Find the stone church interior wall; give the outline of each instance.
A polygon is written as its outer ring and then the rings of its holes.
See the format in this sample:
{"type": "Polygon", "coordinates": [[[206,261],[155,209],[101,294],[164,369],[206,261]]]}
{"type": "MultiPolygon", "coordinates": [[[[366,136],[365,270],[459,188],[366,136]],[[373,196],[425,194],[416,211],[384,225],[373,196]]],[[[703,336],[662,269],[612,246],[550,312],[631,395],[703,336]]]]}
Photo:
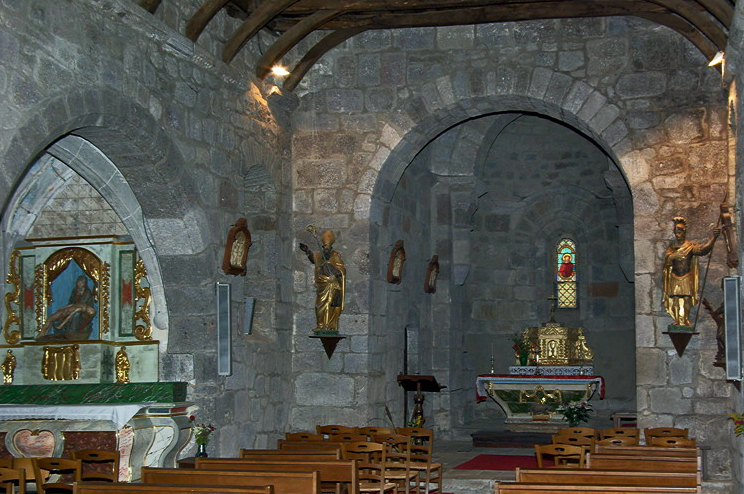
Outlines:
{"type": "MultiPolygon", "coordinates": [[[[203,46],[193,44],[174,31],[168,23],[183,20],[183,13],[167,5],[161,19],[153,17],[133,3],[113,1],[96,2],[13,2],[2,5],[3,17],[0,90],[6,95],[2,110],[6,129],[0,142],[3,156],[2,200],[6,204],[35,157],[53,142],[72,132],[92,143],[120,170],[137,198],[125,206],[141,211],[163,278],[167,310],[167,353],[161,355],[160,379],[189,381],[189,397],[198,407],[197,420],[217,425],[210,452],[233,456],[240,447],[271,445],[286,423],[292,390],[282,376],[289,364],[288,319],[282,319],[282,284],[291,280],[280,256],[284,254],[281,222],[288,222],[286,200],[281,193],[287,152],[286,130],[280,122],[286,109],[267,100],[268,87],[245,83],[239,71],[216,61],[209,52],[220,32],[206,34],[203,46]],[[214,282],[220,280],[233,284],[233,376],[217,377],[216,360],[214,282]],[[220,268],[227,231],[240,216],[246,216],[254,236],[247,278],[225,276],[220,268]],[[257,299],[252,335],[243,334],[243,298],[257,299]]],[[[41,210],[36,231],[54,233],[50,226],[41,226],[51,215],[65,215],[72,235],[106,230],[99,218],[84,218],[75,212],[90,203],[113,200],[104,193],[93,199],[76,184],[77,178],[67,183],[41,210]]],[[[215,23],[210,29],[224,28],[229,19],[215,23]]],[[[15,213],[5,208],[4,219],[15,213]]],[[[4,252],[12,247],[5,237],[4,252]]],[[[108,233],[120,231],[114,223],[108,233]]]]}

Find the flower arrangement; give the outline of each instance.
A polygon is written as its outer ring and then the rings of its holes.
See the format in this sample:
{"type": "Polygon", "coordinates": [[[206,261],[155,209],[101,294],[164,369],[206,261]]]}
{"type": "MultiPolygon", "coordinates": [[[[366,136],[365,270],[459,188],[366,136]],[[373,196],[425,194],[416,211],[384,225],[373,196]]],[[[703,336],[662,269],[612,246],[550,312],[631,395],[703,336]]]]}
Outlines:
{"type": "Polygon", "coordinates": [[[589,413],[593,411],[593,407],[585,401],[576,402],[562,403],[557,406],[554,411],[561,414],[568,423],[569,427],[575,427],[584,422],[588,422],[589,418],[589,413]]]}
{"type": "Polygon", "coordinates": [[[729,417],[734,420],[735,426],[735,433],[736,437],[744,435],[744,414],[729,414],[729,417]]]}
{"type": "MultiPolygon", "coordinates": [[[[210,434],[216,429],[213,425],[209,424],[194,424],[193,428],[195,440],[197,445],[204,445],[208,444],[210,434]]],[[[195,422],[195,417],[193,415],[189,417],[192,422],[195,422]]]]}
{"type": "Polygon", "coordinates": [[[514,333],[510,338],[513,344],[513,349],[515,352],[515,356],[522,362],[526,362],[532,349],[532,346],[528,340],[524,338],[522,334],[518,333],[514,333]]]}

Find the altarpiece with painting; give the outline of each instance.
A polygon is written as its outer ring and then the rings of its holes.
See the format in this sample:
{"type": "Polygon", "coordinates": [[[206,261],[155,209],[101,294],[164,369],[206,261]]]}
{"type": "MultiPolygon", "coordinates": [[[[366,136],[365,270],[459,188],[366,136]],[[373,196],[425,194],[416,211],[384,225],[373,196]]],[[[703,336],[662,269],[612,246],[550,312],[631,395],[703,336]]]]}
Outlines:
{"type": "Polygon", "coordinates": [[[6,355],[2,366],[5,384],[0,390],[0,455],[18,457],[43,456],[62,456],[65,452],[81,448],[118,449],[122,457],[120,479],[133,480],[143,465],[173,466],[176,456],[189,439],[185,383],[159,382],[159,341],[153,340],[150,316],[151,295],[145,266],[132,240],[123,236],[29,239],[16,245],[9,258],[5,294],[5,317],[0,355],[6,355]]]}

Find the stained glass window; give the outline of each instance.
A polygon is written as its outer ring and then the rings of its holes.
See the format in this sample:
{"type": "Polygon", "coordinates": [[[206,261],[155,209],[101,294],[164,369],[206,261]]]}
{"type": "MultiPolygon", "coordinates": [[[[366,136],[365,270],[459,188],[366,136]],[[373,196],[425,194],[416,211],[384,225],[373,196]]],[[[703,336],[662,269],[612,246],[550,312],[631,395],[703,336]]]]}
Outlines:
{"type": "Polygon", "coordinates": [[[576,308],[578,303],[577,290],[577,259],[576,244],[571,238],[562,238],[558,243],[556,247],[556,254],[555,273],[558,308],[576,308]]]}

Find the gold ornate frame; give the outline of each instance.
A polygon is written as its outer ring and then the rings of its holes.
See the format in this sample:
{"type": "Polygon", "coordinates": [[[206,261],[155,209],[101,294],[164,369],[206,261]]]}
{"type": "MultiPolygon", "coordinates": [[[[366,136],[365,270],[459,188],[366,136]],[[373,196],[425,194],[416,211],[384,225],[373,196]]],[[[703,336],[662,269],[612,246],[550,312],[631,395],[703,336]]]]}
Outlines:
{"type": "Polygon", "coordinates": [[[54,252],[41,264],[37,266],[35,275],[36,295],[36,308],[37,332],[43,325],[47,318],[46,310],[52,302],[51,286],[53,282],[68,266],[73,260],[82,268],[83,272],[93,280],[96,285],[93,291],[99,306],[99,334],[104,334],[109,331],[110,317],[109,299],[110,291],[110,264],[102,261],[99,257],[86,249],[79,247],[70,247],[54,252]]]}
{"type": "Polygon", "coordinates": [[[5,294],[6,321],[4,325],[3,336],[8,344],[17,344],[21,338],[21,332],[18,330],[9,331],[11,326],[15,324],[20,326],[20,319],[17,312],[13,308],[13,303],[18,309],[20,304],[21,282],[21,278],[18,265],[20,257],[20,251],[13,251],[10,258],[8,275],[5,282],[14,286],[13,291],[5,294]]]}

